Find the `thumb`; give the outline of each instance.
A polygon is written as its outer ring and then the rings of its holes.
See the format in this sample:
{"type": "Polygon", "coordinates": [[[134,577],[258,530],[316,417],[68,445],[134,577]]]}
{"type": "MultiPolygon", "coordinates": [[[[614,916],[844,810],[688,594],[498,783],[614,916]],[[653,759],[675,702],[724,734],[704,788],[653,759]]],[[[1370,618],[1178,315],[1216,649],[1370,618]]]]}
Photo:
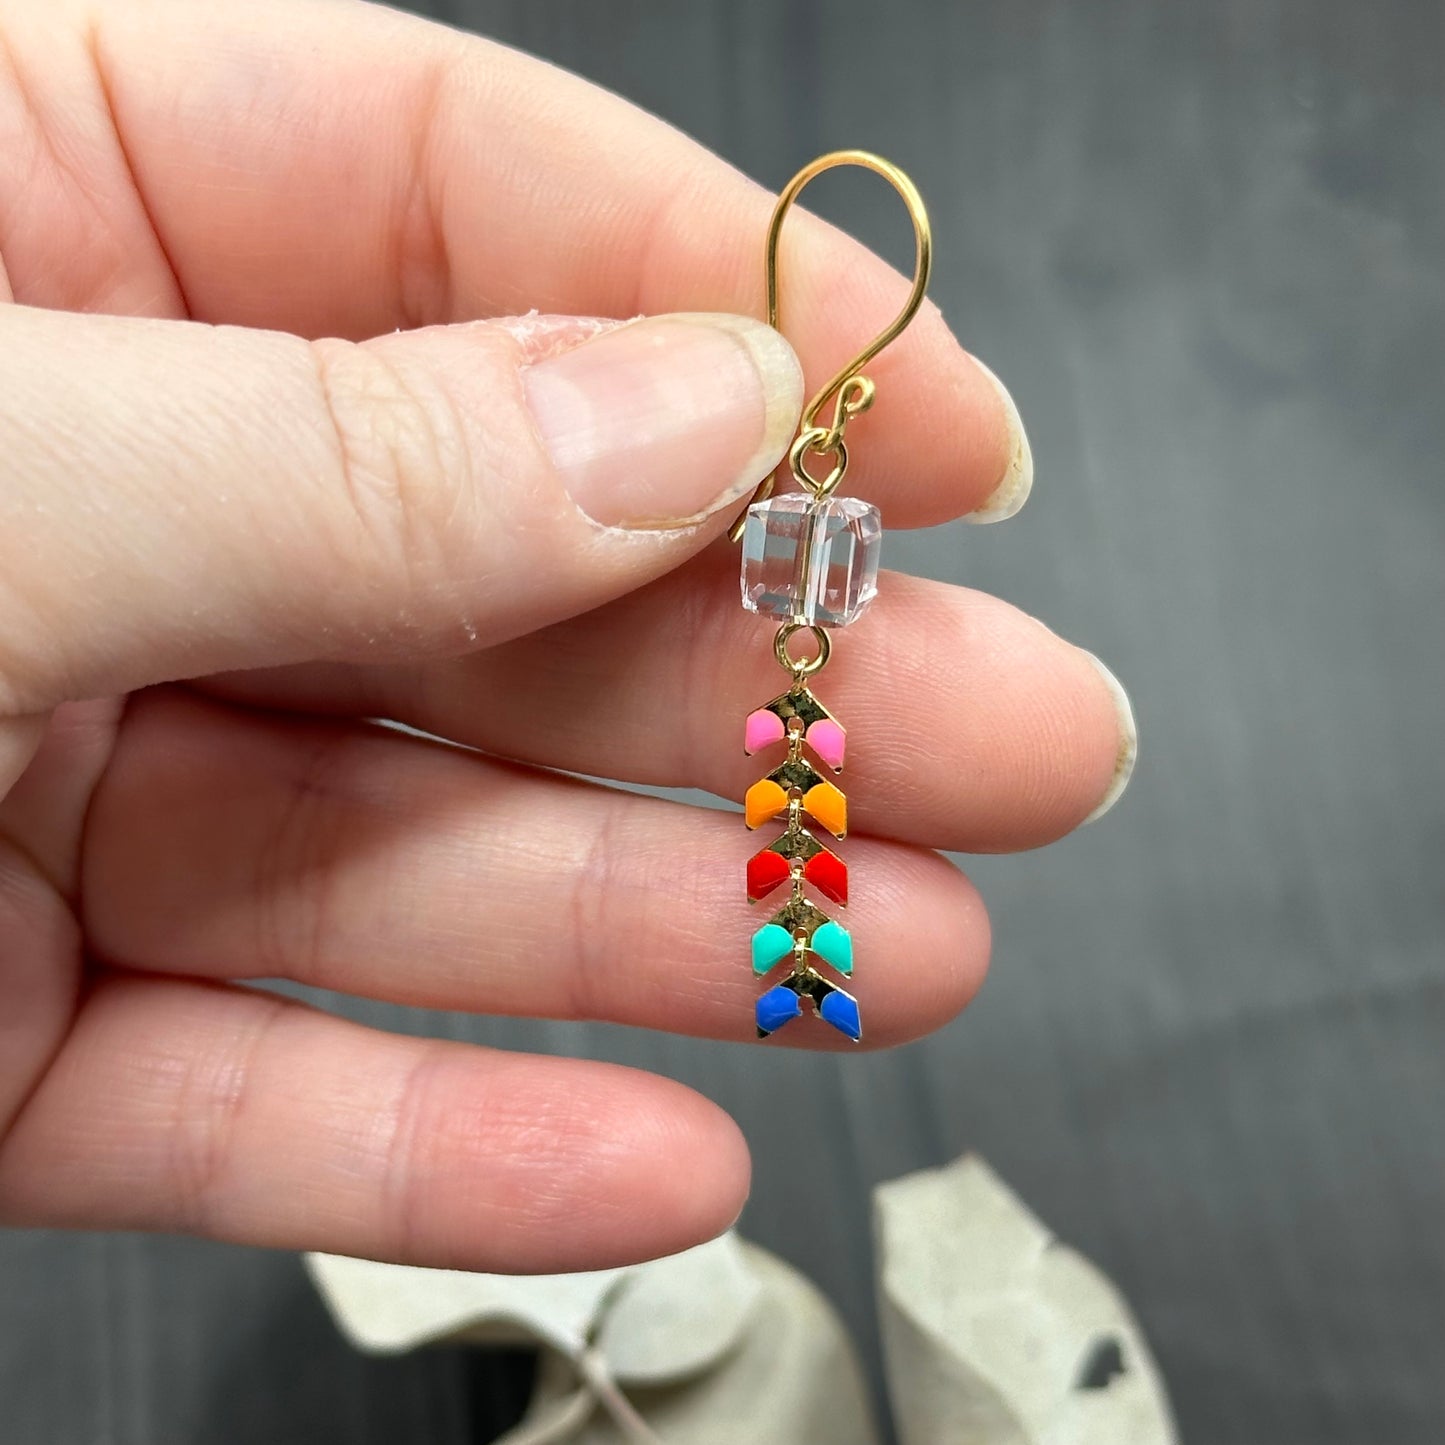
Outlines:
{"type": "Polygon", "coordinates": [[[0,717],[182,676],[320,658],[363,660],[465,650],[580,612],[671,569],[721,531],[744,495],[783,455],[801,407],[801,376],[795,356],[775,330],[745,317],[694,314],[612,323],[538,317],[433,328],[356,343],[186,323],[89,316],[0,306],[0,717]]]}

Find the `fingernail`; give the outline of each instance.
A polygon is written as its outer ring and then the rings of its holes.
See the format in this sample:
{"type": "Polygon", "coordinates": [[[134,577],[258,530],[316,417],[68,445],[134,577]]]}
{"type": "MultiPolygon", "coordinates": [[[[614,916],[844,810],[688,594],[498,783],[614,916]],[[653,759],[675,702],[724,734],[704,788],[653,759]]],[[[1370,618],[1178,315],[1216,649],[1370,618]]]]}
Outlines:
{"type": "Polygon", "coordinates": [[[1109,689],[1115,708],[1118,724],[1119,739],[1113,775],[1102,799],[1083,822],[1090,823],[1100,818],[1114,806],[1125,791],[1137,761],[1138,743],[1136,722],[1129,697],[1115,675],[1092,653],[1084,653],[1096,669],[1109,689]]]}
{"type": "Polygon", "coordinates": [[[738,502],[779,462],[792,437],[802,402],[802,376],[796,357],[782,335],[764,323],[740,316],[700,313],[640,319],[523,370],[523,387],[541,439],[574,503],[591,520],[610,529],[669,529],[687,526],[738,502]]]}
{"type": "Polygon", "coordinates": [[[1008,460],[1004,471],[990,495],[983,504],[965,517],[968,522],[983,524],[1005,520],[1017,514],[1027,500],[1033,484],[1034,468],[1031,448],[1017,407],[1008,391],[996,375],[976,357],[972,359],[995,390],[1003,408],[1006,431],[1008,460]]]}

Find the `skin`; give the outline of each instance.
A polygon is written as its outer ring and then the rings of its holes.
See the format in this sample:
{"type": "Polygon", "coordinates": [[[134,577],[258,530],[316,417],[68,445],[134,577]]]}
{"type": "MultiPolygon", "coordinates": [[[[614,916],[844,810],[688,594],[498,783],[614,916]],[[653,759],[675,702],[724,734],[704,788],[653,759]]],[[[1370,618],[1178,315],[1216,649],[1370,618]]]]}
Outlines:
{"type": "MultiPolygon", "coordinates": [[[[670,1252],[712,1236],[734,1220],[748,1193],[748,1150],[728,1116],[689,1089],[635,1070],[385,1035],[269,994],[243,981],[279,977],[426,1007],[630,1023],[719,1038],[747,1038],[755,986],[741,960],[754,922],[732,886],[749,848],[736,819],[557,775],[704,787],[735,800],[759,770],[739,755],[740,718],[779,687],[756,621],[739,611],[727,513],[606,553],[572,512],[516,513],[553,480],[513,405],[534,342],[490,318],[761,311],[760,245],[772,198],[664,124],[579,81],[487,42],[351,3],[0,3],[0,851],[0,1222],[184,1231],[252,1243],[489,1270],[589,1269],[670,1252]],[[378,716],[408,722],[445,743],[377,727],[378,716]],[[477,486],[462,499],[453,455],[477,486]]],[[[932,849],[1009,850],[1041,845],[1079,825],[1108,792],[1121,750],[1115,703],[1088,656],[997,599],[939,583],[889,576],[819,688],[849,729],[850,866],[868,893],[852,911],[869,1048],[918,1037],[950,1020],[980,986],[989,925],[975,889],[932,849]],[[902,726],[899,697],[931,727],[902,726]]],[[[847,481],[898,526],[924,526],[982,509],[1009,469],[1011,440],[998,394],[930,307],[871,371],[879,389],[847,481]]],[[[846,238],[800,213],[784,238],[789,337],[813,386],[895,307],[902,280],[846,238]]],[[[766,1046],[850,1047],[805,1020],[766,1046]]],[[[730,464],[721,441],[699,447],[699,466],[730,464]]]]}

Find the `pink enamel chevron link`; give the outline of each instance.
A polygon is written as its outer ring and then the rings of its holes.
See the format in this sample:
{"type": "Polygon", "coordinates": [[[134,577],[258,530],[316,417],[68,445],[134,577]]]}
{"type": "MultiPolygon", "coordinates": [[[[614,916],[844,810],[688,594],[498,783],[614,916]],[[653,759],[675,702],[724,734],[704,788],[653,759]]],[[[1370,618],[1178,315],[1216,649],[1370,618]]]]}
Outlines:
{"type": "Polygon", "coordinates": [[[831,719],[824,718],[816,720],[806,732],[806,740],[822,761],[835,770],[841,770],[843,766],[845,746],[845,733],[843,728],[831,719]]]}
{"type": "Polygon", "coordinates": [[[747,716],[745,727],[745,751],[750,754],[759,751],[776,742],[783,740],[786,734],[783,720],[775,713],[765,707],[754,711],[747,716]]]}

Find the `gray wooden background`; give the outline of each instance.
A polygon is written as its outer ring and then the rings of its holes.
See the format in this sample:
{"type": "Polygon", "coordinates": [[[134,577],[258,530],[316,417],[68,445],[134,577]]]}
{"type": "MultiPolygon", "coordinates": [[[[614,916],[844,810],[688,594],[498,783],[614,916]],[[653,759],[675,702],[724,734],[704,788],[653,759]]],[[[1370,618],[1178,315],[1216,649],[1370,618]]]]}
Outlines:
{"type": "MultiPolygon", "coordinates": [[[[960,333],[1015,389],[1039,460],[1034,500],[1016,522],[891,539],[891,563],[998,591],[1108,659],[1134,695],[1144,748],[1131,794],[1108,821],[1044,853],[971,862],[997,923],[995,970],[973,1010],[939,1036],[889,1055],[833,1059],[584,1027],[495,1023],[352,1006],[358,1016],[420,1030],[624,1060],[683,1078],[727,1105],[748,1131],[758,1168],[744,1230],[821,1281],[850,1323],[876,1376],[866,1192],[873,1182],[977,1148],[1055,1228],[1105,1266],[1135,1304],[1156,1346],[1191,1445],[1437,1445],[1445,1439],[1442,1096],[1441,743],[1442,8],[1437,0],[1202,0],[1194,5],[1031,0],[703,3],[457,0],[430,10],[578,69],[676,122],[773,187],[820,150],[864,144],[905,164],[930,200],[939,241],[935,294],[960,333]],[[818,1100],[819,1127],[801,1130],[778,1102],[802,1092],[818,1100]]],[[[506,1370],[455,1352],[382,1363],[355,1358],[338,1340],[291,1257],[177,1240],[33,1233],[0,1237],[0,1445],[388,1445],[482,1440],[509,1388],[506,1370]]],[[[810,191],[822,209],[901,259],[906,236],[882,189],[842,182],[810,191]]]]}

